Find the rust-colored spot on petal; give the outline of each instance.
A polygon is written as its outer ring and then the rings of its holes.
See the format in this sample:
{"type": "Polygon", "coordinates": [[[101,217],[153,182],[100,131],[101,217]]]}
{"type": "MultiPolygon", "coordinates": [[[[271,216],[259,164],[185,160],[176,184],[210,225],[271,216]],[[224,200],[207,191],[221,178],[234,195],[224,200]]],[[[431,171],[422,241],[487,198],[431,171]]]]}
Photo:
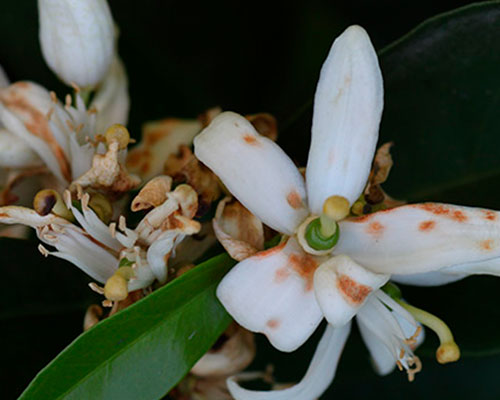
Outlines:
{"type": "Polygon", "coordinates": [[[290,206],[295,209],[298,209],[302,207],[302,200],[299,194],[296,190],[292,190],[287,196],[287,201],[290,206]]]}
{"type": "Polygon", "coordinates": [[[479,243],[481,248],[484,250],[489,251],[493,249],[494,245],[494,241],[490,239],[486,239],[488,240],[484,240],[479,243]]]}
{"type": "Polygon", "coordinates": [[[300,254],[294,253],[289,256],[288,261],[290,266],[298,275],[304,279],[305,283],[305,290],[309,291],[313,289],[313,280],[314,274],[318,266],[318,263],[315,258],[307,254],[300,254]]]}
{"type": "Polygon", "coordinates": [[[384,227],[380,222],[376,221],[375,221],[371,223],[366,227],[366,232],[371,235],[376,237],[380,237],[382,234],[385,228],[384,227]]]}
{"type": "Polygon", "coordinates": [[[258,141],[256,137],[255,136],[250,134],[247,134],[243,136],[244,141],[249,144],[252,145],[258,145],[258,141]]]}
{"type": "Polygon", "coordinates": [[[428,232],[434,229],[436,225],[436,222],[432,220],[426,220],[428,221],[424,221],[419,224],[419,230],[423,232],[428,232]]]}
{"type": "Polygon", "coordinates": [[[459,210],[454,210],[447,206],[442,204],[430,203],[425,203],[419,204],[413,206],[422,209],[436,215],[440,216],[447,217],[457,222],[461,223],[467,221],[468,217],[463,211],[459,210]]]}
{"type": "Polygon", "coordinates": [[[496,221],[497,219],[497,215],[494,211],[488,210],[482,210],[483,215],[484,219],[491,221],[496,221]]]}
{"type": "Polygon", "coordinates": [[[269,319],[266,324],[269,328],[273,329],[277,329],[280,325],[280,321],[277,319],[269,319]]]}
{"type": "Polygon", "coordinates": [[[277,246],[276,246],[264,251],[262,251],[254,255],[256,256],[253,257],[261,258],[265,258],[274,254],[280,251],[285,247],[286,243],[287,242],[284,242],[277,246]]]}
{"type": "Polygon", "coordinates": [[[358,305],[362,303],[372,290],[369,286],[361,284],[352,279],[346,275],[340,275],[337,280],[337,286],[340,291],[346,300],[352,304],[358,305]]]}
{"type": "Polygon", "coordinates": [[[275,271],[274,282],[279,284],[280,283],[284,282],[290,276],[290,272],[286,266],[284,267],[282,267],[275,271]]]}

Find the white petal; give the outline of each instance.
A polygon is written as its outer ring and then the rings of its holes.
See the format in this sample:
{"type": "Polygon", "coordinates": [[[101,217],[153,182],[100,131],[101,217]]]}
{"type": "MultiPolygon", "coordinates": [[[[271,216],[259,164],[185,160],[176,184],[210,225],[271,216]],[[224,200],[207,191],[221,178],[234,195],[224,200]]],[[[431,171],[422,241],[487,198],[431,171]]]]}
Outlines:
{"type": "Polygon", "coordinates": [[[454,273],[448,273],[444,272],[447,268],[441,270],[415,274],[401,275],[397,274],[391,275],[391,280],[395,282],[407,285],[422,286],[440,286],[455,282],[465,278],[468,274],[454,273]]]}
{"type": "Polygon", "coordinates": [[[128,90],[128,78],[123,63],[116,54],[109,70],[90,105],[90,108],[95,107],[98,111],[97,115],[96,126],[97,132],[102,133],[111,125],[116,123],[126,125],[128,121],[128,116],[130,105],[130,100],[128,90]]]}
{"type": "Polygon", "coordinates": [[[112,17],[106,0],[38,0],[40,30],[39,34],[42,51],[45,60],[49,66],[68,86],[73,82],[82,87],[93,86],[100,82],[108,70],[112,60],[114,41],[114,29],[112,17]]]}
{"type": "Polygon", "coordinates": [[[319,266],[314,275],[314,288],[316,297],[325,317],[330,324],[336,327],[342,326],[353,318],[359,308],[363,305],[367,298],[373,291],[378,289],[388,281],[389,275],[376,274],[369,271],[354,262],[348,256],[340,255],[331,258],[319,266]]]}
{"type": "Polygon", "coordinates": [[[0,91],[0,120],[9,131],[21,139],[36,152],[55,176],[66,184],[71,178],[70,167],[65,153],[66,143],[59,143],[60,138],[56,137],[51,130],[47,115],[50,109],[59,108],[52,100],[48,91],[41,86],[31,82],[18,82],[0,91]]]}
{"type": "Polygon", "coordinates": [[[245,389],[239,386],[237,382],[237,377],[232,377],[227,380],[228,389],[236,400],[313,400],[318,398],[330,385],[335,375],[340,356],[350,331],[350,323],[340,328],[335,328],[329,325],[325,331],[321,340],[318,345],[309,367],[302,381],[296,385],[287,389],[271,391],[253,391],[245,389]]]}
{"type": "Polygon", "coordinates": [[[163,284],[167,278],[167,262],[165,256],[173,251],[175,240],[179,234],[173,230],[168,230],[163,233],[152,243],[147,252],[147,261],[153,273],[158,281],[163,284]]]}
{"type": "Polygon", "coordinates": [[[341,195],[348,199],[351,204],[359,197],[368,179],[378,137],[378,131],[383,105],[383,86],[382,77],[375,51],[366,32],[360,26],[352,26],[336,39],[322,68],[315,96],[311,144],[306,173],[306,180],[310,207],[313,213],[320,214],[326,198],[332,195],[341,195]]]}
{"type": "Polygon", "coordinates": [[[340,238],[335,251],[349,256],[359,263],[375,272],[397,274],[413,274],[433,271],[460,264],[473,264],[500,257],[500,213],[490,210],[433,203],[424,203],[404,206],[379,212],[365,216],[342,221],[340,225],[340,238]]]}
{"type": "Polygon", "coordinates": [[[22,168],[42,165],[42,162],[37,154],[27,145],[25,141],[14,135],[5,129],[0,129],[0,168],[22,168]]]}
{"type": "Polygon", "coordinates": [[[231,316],[241,325],[250,331],[264,333],[275,347],[282,351],[293,351],[305,342],[317,327],[322,318],[322,313],[316,301],[313,289],[313,274],[319,263],[318,259],[304,253],[292,237],[287,243],[257,254],[239,263],[227,274],[219,285],[217,291],[217,296],[231,316]]]}
{"type": "Polygon", "coordinates": [[[307,216],[306,195],[303,179],[296,167],[282,149],[269,139],[258,134],[250,122],[240,115],[230,112],[224,112],[215,118],[210,125],[194,139],[195,155],[205,164],[221,179],[228,189],[242,204],[265,224],[280,232],[292,234],[296,228],[307,216]]]}
{"type": "Polygon", "coordinates": [[[362,318],[357,318],[356,320],[362,337],[368,349],[373,362],[373,365],[376,372],[381,375],[386,375],[392,372],[396,366],[396,362],[393,355],[381,340],[379,340],[367,326],[364,322],[362,318]]]}

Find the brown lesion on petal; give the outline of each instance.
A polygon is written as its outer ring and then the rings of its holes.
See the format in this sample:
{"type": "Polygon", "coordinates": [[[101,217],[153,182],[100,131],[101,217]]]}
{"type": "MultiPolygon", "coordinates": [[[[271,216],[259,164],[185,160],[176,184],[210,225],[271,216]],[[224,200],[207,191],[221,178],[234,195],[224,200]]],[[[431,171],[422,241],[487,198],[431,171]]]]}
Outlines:
{"type": "Polygon", "coordinates": [[[432,220],[426,220],[428,221],[424,221],[419,224],[419,231],[424,232],[428,232],[432,231],[435,227],[436,225],[436,221],[432,220]]]}
{"type": "Polygon", "coordinates": [[[291,273],[287,266],[284,266],[276,270],[274,277],[274,282],[278,284],[285,282],[287,280],[291,273]]]}
{"type": "Polygon", "coordinates": [[[288,264],[305,282],[305,291],[309,291],[313,289],[313,282],[314,274],[319,264],[317,260],[313,256],[306,254],[292,253],[288,259],[288,264]]]}
{"type": "Polygon", "coordinates": [[[302,199],[300,195],[296,190],[291,190],[288,194],[286,198],[288,204],[294,209],[299,209],[303,207],[303,203],[302,199]]]}
{"type": "Polygon", "coordinates": [[[418,204],[412,205],[412,207],[421,209],[435,215],[445,217],[450,219],[456,222],[463,223],[467,221],[469,217],[464,211],[448,206],[444,204],[434,203],[422,203],[418,204]]]}
{"type": "Polygon", "coordinates": [[[266,326],[270,328],[271,329],[278,329],[281,324],[281,323],[278,319],[274,318],[267,321],[266,326]]]}
{"type": "Polygon", "coordinates": [[[355,305],[359,305],[363,303],[366,298],[371,292],[372,290],[369,286],[361,284],[346,275],[340,275],[337,279],[337,286],[340,292],[346,300],[350,303],[355,305]]]}
{"type": "Polygon", "coordinates": [[[177,154],[171,154],[168,158],[164,166],[164,173],[172,177],[175,183],[186,183],[195,189],[198,194],[198,209],[197,216],[203,216],[210,208],[212,203],[218,199],[221,195],[221,185],[219,180],[214,173],[199,161],[194,155],[189,147],[182,145],[177,154]]]}
{"type": "Polygon", "coordinates": [[[496,221],[498,218],[497,213],[491,210],[481,210],[484,219],[490,221],[496,221]]]}
{"type": "Polygon", "coordinates": [[[376,238],[379,238],[383,233],[385,229],[385,228],[380,222],[376,221],[374,221],[367,225],[366,229],[366,233],[367,233],[376,238]]]}
{"type": "Polygon", "coordinates": [[[219,241],[233,259],[240,261],[253,255],[264,248],[264,229],[261,221],[258,219],[236,200],[227,197],[219,202],[213,222],[214,233],[219,241]]]}
{"type": "Polygon", "coordinates": [[[494,245],[494,240],[490,239],[488,239],[479,242],[479,245],[482,250],[489,251],[493,250],[495,246],[494,245]]]}
{"type": "Polygon", "coordinates": [[[257,137],[251,134],[246,134],[243,136],[243,140],[248,144],[252,146],[257,146],[259,145],[257,137]]]}
{"type": "Polygon", "coordinates": [[[65,179],[69,182],[71,181],[71,168],[64,152],[55,138],[50,128],[49,121],[49,116],[44,114],[32,104],[30,103],[28,94],[31,87],[30,82],[19,82],[13,84],[6,88],[0,90],[0,100],[7,109],[14,114],[21,120],[28,131],[33,135],[46,142],[58,162],[61,172],[65,179]]]}

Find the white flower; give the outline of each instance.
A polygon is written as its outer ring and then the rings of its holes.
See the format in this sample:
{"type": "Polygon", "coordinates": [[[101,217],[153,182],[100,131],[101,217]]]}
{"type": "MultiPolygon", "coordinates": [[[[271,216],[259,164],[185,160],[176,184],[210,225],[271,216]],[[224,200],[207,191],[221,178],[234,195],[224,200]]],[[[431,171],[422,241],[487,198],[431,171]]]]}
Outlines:
{"type": "Polygon", "coordinates": [[[83,88],[92,88],[102,81],[109,69],[113,58],[114,44],[114,29],[112,17],[106,0],[38,0],[40,29],[39,36],[43,55],[48,65],[59,78],[69,85],[73,83],[83,88]]]}
{"type": "MultiPolygon", "coordinates": [[[[396,333],[403,329],[400,324],[380,325],[380,315],[367,311],[379,302],[382,295],[378,289],[395,273],[404,275],[459,268],[451,266],[468,265],[459,272],[463,274],[477,273],[471,266],[500,256],[499,213],[494,211],[431,203],[402,206],[360,217],[342,219],[347,213],[338,213],[338,241],[333,248],[320,251],[313,249],[305,232],[310,222],[325,215],[324,207],[329,208],[331,195],[352,205],[362,193],[367,181],[376,144],[383,102],[382,79],[375,52],[365,31],[358,26],[349,28],[336,40],[322,69],[315,97],[311,144],[306,173],[306,182],[287,155],[274,143],[259,135],[243,117],[227,112],[220,115],[195,140],[195,155],[217,174],[228,189],[240,202],[268,226],[290,237],[279,246],[246,259],[235,266],[222,281],[217,292],[219,299],[236,321],[249,330],[264,333],[275,347],[283,351],[291,351],[303,344],[324,318],[337,329],[345,329],[345,324],[357,313],[362,326],[372,328],[369,337],[378,338],[381,351],[369,344],[372,354],[390,352],[392,366],[396,360],[404,364],[395,352],[396,344],[412,336],[415,332],[396,333]]],[[[498,268],[486,271],[498,275],[498,268]]],[[[311,399],[311,395],[297,398],[311,399]]]]}
{"type": "MultiPolygon", "coordinates": [[[[95,125],[108,126],[120,121],[107,120],[117,114],[114,110],[110,115],[106,114],[106,105],[112,108],[114,90],[103,84],[104,92],[98,92],[96,96],[104,113],[97,115],[94,107],[87,109],[82,99],[77,92],[75,98],[75,107],[71,103],[71,98],[67,96],[65,105],[61,104],[54,94],[36,83],[30,82],[18,82],[0,90],[0,120],[11,133],[19,138],[36,153],[61,184],[66,186],[87,172],[91,167],[95,155],[104,154],[107,150],[105,144],[97,140],[98,132],[95,125]],[[108,97],[108,103],[102,97],[108,97]],[[111,93],[106,95],[108,89],[111,93]]],[[[117,162],[124,163],[127,149],[121,148],[117,157],[117,162]]]]}
{"type": "MultiPolygon", "coordinates": [[[[36,230],[38,238],[46,244],[55,247],[57,251],[50,252],[40,245],[39,249],[45,255],[51,255],[68,260],[101,284],[108,282],[115,274],[122,278],[120,265],[132,266],[132,271],[127,271],[125,292],[120,293],[126,296],[127,292],[147,287],[156,279],[161,283],[166,282],[168,260],[184,237],[199,232],[200,224],[193,220],[197,207],[197,196],[193,189],[186,185],[179,185],[174,191],[170,191],[171,179],[165,176],[169,184],[163,194],[163,201],[144,216],[135,230],[127,228],[124,217],[120,217],[119,224],[113,223],[108,226],[99,218],[89,205],[90,198],[88,194],[81,195],[81,212],[73,205],[70,191],[65,191],[66,214],[74,217],[80,226],[75,225],[66,219],[54,214],[64,207],[57,200],[57,194],[53,193],[54,199],[47,199],[47,204],[52,211],[43,216],[31,209],[16,206],[0,207],[0,223],[29,225],[36,230]],[[58,211],[51,206],[59,207],[58,211]]],[[[122,299],[109,298],[113,301],[122,299]]]]}

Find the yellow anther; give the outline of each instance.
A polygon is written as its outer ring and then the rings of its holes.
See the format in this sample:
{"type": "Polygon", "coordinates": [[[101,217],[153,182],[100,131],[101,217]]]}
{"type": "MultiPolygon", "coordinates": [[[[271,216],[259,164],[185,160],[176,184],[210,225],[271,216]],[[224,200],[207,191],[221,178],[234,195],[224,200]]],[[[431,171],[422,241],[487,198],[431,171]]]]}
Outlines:
{"type": "Polygon", "coordinates": [[[132,267],[128,267],[127,266],[123,267],[120,267],[115,273],[115,275],[118,275],[122,277],[128,281],[129,280],[134,276],[134,272],[132,267]]]}
{"type": "Polygon", "coordinates": [[[45,189],[38,192],[35,197],[33,201],[33,206],[36,212],[41,215],[44,216],[52,213],[66,219],[71,220],[73,219],[73,216],[64,203],[60,195],[57,191],[50,189],[45,189]]]}
{"type": "Polygon", "coordinates": [[[113,274],[107,281],[104,288],[104,294],[107,299],[111,301],[121,301],[127,298],[128,294],[128,288],[127,281],[124,277],[117,273],[113,274]]]}
{"type": "Polygon", "coordinates": [[[120,124],[114,124],[108,128],[105,134],[106,143],[109,145],[113,142],[118,142],[120,149],[125,149],[130,142],[130,136],[129,132],[126,127],[120,124]]]}
{"type": "Polygon", "coordinates": [[[107,198],[103,195],[99,193],[92,193],[88,205],[106,225],[109,223],[112,217],[113,213],[113,209],[111,204],[107,198]]]}
{"type": "Polygon", "coordinates": [[[349,213],[350,209],[350,205],[348,200],[344,197],[335,195],[336,196],[331,196],[326,199],[323,205],[323,213],[335,221],[339,221],[345,218],[349,213]]]}
{"type": "Polygon", "coordinates": [[[351,209],[352,214],[359,216],[363,215],[363,210],[364,206],[363,202],[359,201],[356,201],[353,205],[351,209]]]}

